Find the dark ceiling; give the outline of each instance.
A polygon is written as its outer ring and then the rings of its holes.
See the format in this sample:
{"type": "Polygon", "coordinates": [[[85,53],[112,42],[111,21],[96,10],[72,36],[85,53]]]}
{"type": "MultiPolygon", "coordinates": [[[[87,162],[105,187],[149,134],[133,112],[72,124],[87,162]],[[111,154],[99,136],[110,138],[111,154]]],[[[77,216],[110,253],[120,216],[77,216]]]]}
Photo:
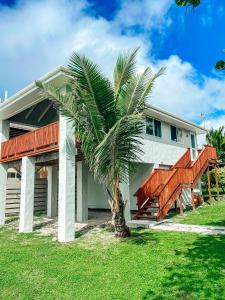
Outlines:
{"type": "Polygon", "coordinates": [[[29,125],[33,126],[40,127],[47,125],[58,120],[58,110],[55,104],[51,101],[47,99],[23,111],[9,119],[10,122],[21,124],[29,125]]]}

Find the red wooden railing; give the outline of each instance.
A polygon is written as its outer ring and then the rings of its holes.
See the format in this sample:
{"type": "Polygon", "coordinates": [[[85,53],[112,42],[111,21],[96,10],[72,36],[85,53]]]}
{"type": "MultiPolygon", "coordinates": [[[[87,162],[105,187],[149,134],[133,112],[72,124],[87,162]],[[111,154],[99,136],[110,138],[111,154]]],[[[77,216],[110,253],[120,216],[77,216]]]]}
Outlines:
{"type": "Polygon", "coordinates": [[[190,162],[191,162],[191,158],[190,149],[188,148],[178,161],[176,163],[173,167],[172,165],[172,169],[177,168],[183,168],[187,167],[190,162]]]}
{"type": "Polygon", "coordinates": [[[217,158],[216,151],[214,147],[209,146],[205,146],[203,150],[199,154],[196,160],[191,164],[190,148],[184,154],[170,170],[163,170],[167,176],[161,177],[162,170],[156,169],[152,175],[148,178],[135,194],[137,198],[138,202],[138,211],[137,215],[143,213],[145,210],[143,204],[149,207],[153,201],[156,197],[154,190],[158,189],[158,195],[157,195],[159,206],[159,213],[157,218],[161,218],[165,216],[177,198],[182,188],[190,187],[194,187],[208,166],[209,162],[211,161],[215,163],[217,158]]]}
{"type": "Polygon", "coordinates": [[[154,193],[157,189],[159,187],[160,183],[165,182],[170,175],[171,174],[171,170],[159,169],[154,169],[153,173],[146,180],[143,184],[138,190],[135,194],[135,195],[139,200],[137,204],[138,204],[138,208],[142,206],[142,205],[148,197],[149,194],[154,194],[154,193]]]}
{"type": "Polygon", "coordinates": [[[41,128],[13,138],[6,141],[1,144],[1,148],[0,159],[1,162],[7,162],[11,161],[16,160],[24,156],[31,156],[53,151],[57,150],[59,146],[59,123],[55,122],[41,128]]]}

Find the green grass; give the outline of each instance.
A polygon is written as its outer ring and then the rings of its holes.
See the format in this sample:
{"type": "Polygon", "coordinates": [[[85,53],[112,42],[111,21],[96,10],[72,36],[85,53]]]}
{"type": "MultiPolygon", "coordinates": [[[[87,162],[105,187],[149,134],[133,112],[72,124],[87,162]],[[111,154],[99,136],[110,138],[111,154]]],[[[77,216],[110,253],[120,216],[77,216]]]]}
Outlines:
{"type": "Polygon", "coordinates": [[[103,231],[89,235],[84,235],[71,244],[63,245],[52,241],[52,237],[42,237],[35,234],[19,234],[13,229],[0,229],[0,299],[131,299],[219,299],[225,299],[225,261],[224,257],[225,245],[225,236],[208,236],[189,233],[163,232],[153,232],[145,230],[140,230],[133,231],[132,238],[119,242],[110,233],[103,231]],[[111,241],[105,244],[105,240],[111,241]]]}
{"type": "Polygon", "coordinates": [[[204,204],[203,207],[197,207],[195,212],[191,210],[186,212],[185,211],[184,217],[182,217],[178,214],[177,214],[171,218],[174,222],[178,222],[183,224],[204,225],[221,226],[225,226],[225,200],[221,200],[220,204],[216,201],[213,201],[213,203],[212,207],[207,203],[204,204]]]}

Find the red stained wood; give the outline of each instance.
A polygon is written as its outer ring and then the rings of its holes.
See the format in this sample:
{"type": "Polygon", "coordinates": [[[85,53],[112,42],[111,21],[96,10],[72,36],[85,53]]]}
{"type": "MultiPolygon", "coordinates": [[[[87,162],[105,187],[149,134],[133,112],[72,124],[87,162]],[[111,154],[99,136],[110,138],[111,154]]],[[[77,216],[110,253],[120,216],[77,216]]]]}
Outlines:
{"type": "Polygon", "coordinates": [[[191,162],[190,148],[184,154],[170,170],[166,170],[156,169],[143,184],[135,194],[137,198],[138,211],[135,217],[139,218],[143,215],[149,213],[149,209],[153,203],[155,203],[157,198],[159,206],[159,212],[156,218],[159,219],[164,218],[180,194],[183,188],[192,188],[192,198],[193,196],[193,189],[197,184],[203,173],[205,172],[209,165],[211,163],[215,164],[217,159],[216,148],[209,146],[205,146],[199,153],[197,159],[193,162],[191,162]],[[157,194],[153,192],[157,190],[157,194]]]}
{"type": "Polygon", "coordinates": [[[55,122],[41,128],[13,138],[7,141],[2,143],[1,148],[1,153],[0,162],[7,162],[19,159],[25,156],[32,156],[40,154],[58,150],[59,144],[59,123],[55,122]]]}

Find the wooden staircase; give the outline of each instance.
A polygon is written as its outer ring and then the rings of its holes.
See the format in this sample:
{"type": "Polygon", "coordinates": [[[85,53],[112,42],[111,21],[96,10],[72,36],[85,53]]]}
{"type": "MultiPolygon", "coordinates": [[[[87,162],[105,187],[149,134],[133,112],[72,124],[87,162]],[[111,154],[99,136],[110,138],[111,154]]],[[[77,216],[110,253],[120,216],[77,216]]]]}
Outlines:
{"type": "Polygon", "coordinates": [[[152,173],[134,195],[137,197],[137,202],[138,210],[135,216],[136,219],[154,219],[159,220],[164,218],[179,196],[183,189],[188,188],[195,188],[199,180],[210,164],[215,164],[217,159],[216,150],[214,147],[209,146],[205,146],[202,150],[198,152],[198,156],[193,162],[191,159],[191,153],[189,148],[180,159],[176,163],[176,164],[169,169],[155,169],[152,173]]]}

